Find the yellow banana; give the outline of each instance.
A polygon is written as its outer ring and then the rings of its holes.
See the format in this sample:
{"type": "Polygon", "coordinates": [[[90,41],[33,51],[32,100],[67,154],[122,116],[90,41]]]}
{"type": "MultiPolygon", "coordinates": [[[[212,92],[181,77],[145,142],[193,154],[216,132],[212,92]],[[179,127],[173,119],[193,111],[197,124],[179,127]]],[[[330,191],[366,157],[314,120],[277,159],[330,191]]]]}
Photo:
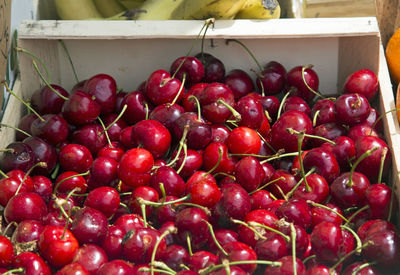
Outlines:
{"type": "Polygon", "coordinates": [[[93,1],[91,0],[55,0],[55,4],[58,15],[60,19],[65,20],[84,20],[90,18],[101,18],[103,17],[97,9],[93,1]]]}
{"type": "Polygon", "coordinates": [[[221,19],[233,19],[237,13],[242,8],[246,1],[247,0],[183,0],[183,2],[176,8],[172,14],[170,19],[176,20],[187,19],[198,20],[202,20],[210,18],[221,19]]]}
{"type": "Polygon", "coordinates": [[[122,12],[126,10],[117,0],[93,0],[94,4],[95,4],[98,11],[105,17],[110,17],[122,12]]]}
{"type": "Polygon", "coordinates": [[[141,12],[137,18],[139,20],[166,20],[170,19],[171,15],[171,14],[175,9],[183,0],[146,0],[142,6],[141,5],[140,10],[142,10],[145,12],[141,12]]]}
{"type": "Polygon", "coordinates": [[[127,9],[135,9],[140,7],[146,0],[118,0],[119,3],[127,9]]]}
{"type": "Polygon", "coordinates": [[[280,17],[280,13],[281,11],[280,6],[277,0],[246,0],[246,2],[242,9],[237,13],[235,19],[276,19],[280,17]]]}

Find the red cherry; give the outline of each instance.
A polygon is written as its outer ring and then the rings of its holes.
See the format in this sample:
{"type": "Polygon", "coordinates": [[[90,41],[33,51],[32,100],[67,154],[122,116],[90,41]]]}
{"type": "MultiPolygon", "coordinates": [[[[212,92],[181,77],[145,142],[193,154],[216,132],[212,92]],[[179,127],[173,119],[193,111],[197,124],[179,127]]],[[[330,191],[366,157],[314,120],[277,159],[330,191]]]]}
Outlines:
{"type": "Polygon", "coordinates": [[[197,251],[191,256],[190,257],[188,265],[190,269],[197,272],[212,265],[214,265],[218,264],[219,258],[215,255],[207,251],[197,251]]]}
{"type": "Polygon", "coordinates": [[[155,171],[150,178],[149,185],[155,189],[161,197],[162,193],[160,187],[161,182],[164,186],[166,195],[175,196],[179,197],[182,196],[185,190],[185,183],[181,176],[172,168],[168,166],[162,166],[155,171]]]}
{"type": "Polygon", "coordinates": [[[68,136],[69,128],[68,130],[68,125],[65,119],[61,115],[55,114],[47,114],[42,116],[42,119],[38,118],[32,122],[30,129],[32,135],[40,138],[45,140],[51,144],[56,145],[66,140],[68,136]]]}
{"type": "Polygon", "coordinates": [[[127,105],[127,108],[123,115],[123,119],[129,124],[134,124],[145,119],[146,118],[146,114],[150,113],[151,109],[153,108],[142,93],[137,91],[126,94],[121,103],[121,106],[127,105]]]}
{"type": "Polygon", "coordinates": [[[107,233],[108,227],[108,221],[105,215],[101,211],[89,207],[85,207],[78,210],[74,217],[71,227],[71,231],[79,242],[82,244],[93,243],[100,244],[104,239],[107,233]]]}
{"type": "Polygon", "coordinates": [[[86,270],[86,269],[82,264],[78,263],[74,262],[76,263],[71,263],[66,265],[58,271],[55,275],[90,275],[90,272],[86,270]]]}
{"type": "Polygon", "coordinates": [[[122,245],[123,239],[126,233],[126,231],[121,227],[117,225],[110,225],[108,229],[107,233],[101,245],[105,252],[107,253],[108,257],[113,259],[122,258],[123,255],[122,250],[122,245]]]}
{"type": "Polygon", "coordinates": [[[257,241],[254,248],[257,255],[260,260],[264,260],[275,261],[283,257],[288,255],[289,248],[286,241],[284,237],[276,233],[272,232],[268,232],[263,235],[266,239],[261,239],[257,241]]]}
{"type": "Polygon", "coordinates": [[[287,86],[290,88],[294,88],[294,92],[292,92],[292,96],[293,95],[301,97],[307,101],[309,101],[315,97],[315,94],[308,88],[310,87],[313,91],[318,92],[319,80],[317,73],[309,66],[301,67],[303,66],[298,66],[291,69],[286,75],[287,79],[287,86]],[[302,72],[304,67],[304,73],[302,72]]]}
{"type": "Polygon", "coordinates": [[[52,274],[50,267],[48,265],[39,255],[32,252],[22,252],[15,257],[13,262],[13,266],[16,268],[23,268],[24,270],[24,274],[29,275],[39,274],[48,275],[52,274]]]}
{"type": "Polygon", "coordinates": [[[180,100],[184,93],[184,89],[181,89],[181,85],[182,85],[180,80],[175,78],[171,78],[171,75],[167,71],[163,70],[157,70],[151,74],[147,80],[145,90],[145,96],[155,105],[159,105],[167,103],[172,103],[177,94],[180,100]]]}
{"type": "Polygon", "coordinates": [[[96,155],[100,149],[106,145],[107,141],[103,128],[100,125],[92,123],[94,124],[87,124],[78,128],[72,133],[72,137],[71,142],[85,146],[93,155],[96,155]]]}
{"type": "Polygon", "coordinates": [[[9,223],[14,221],[18,223],[24,220],[28,219],[41,221],[47,213],[47,208],[45,203],[42,198],[38,195],[34,193],[26,192],[28,193],[23,193],[16,195],[9,200],[4,210],[4,214],[5,220],[9,223]]]}
{"type": "Polygon", "coordinates": [[[115,213],[119,206],[120,202],[120,197],[118,192],[115,188],[104,186],[106,187],[100,187],[90,191],[84,203],[84,205],[98,210],[102,212],[108,219],[115,213]]]}
{"type": "Polygon", "coordinates": [[[170,70],[170,74],[176,76],[181,82],[183,79],[183,77],[186,73],[186,82],[187,86],[191,86],[191,85],[199,82],[203,79],[205,72],[204,67],[200,60],[194,57],[187,56],[183,56],[176,59],[171,65],[170,70]]]}
{"type": "Polygon", "coordinates": [[[13,234],[13,238],[19,243],[34,241],[38,240],[44,228],[44,227],[41,222],[34,220],[25,220],[21,222],[20,222],[16,228],[13,234]]]}
{"type": "Polygon", "coordinates": [[[259,161],[254,157],[249,156],[243,158],[237,162],[235,166],[234,175],[236,179],[236,182],[249,192],[253,191],[259,187],[263,182],[265,177],[265,173],[263,168],[259,161]]]}
{"type": "Polygon", "coordinates": [[[70,192],[75,188],[78,188],[74,191],[78,194],[84,194],[86,191],[87,187],[87,183],[84,177],[79,175],[77,172],[69,171],[67,171],[62,173],[56,178],[55,185],[57,189],[58,190],[56,190],[58,194],[66,194],[70,192]]]}
{"type": "MultiPolygon", "coordinates": [[[[223,258],[222,259],[226,258],[230,261],[248,261],[257,260],[257,255],[255,251],[249,246],[241,242],[229,242],[223,246],[224,250],[228,253],[228,256],[222,255],[221,253],[220,258],[223,258]]],[[[257,264],[241,264],[237,266],[250,274],[255,271],[257,267],[257,264]]]]}
{"type": "Polygon", "coordinates": [[[142,217],[136,214],[125,214],[121,216],[114,222],[114,225],[121,227],[123,229],[127,232],[131,230],[144,227],[144,225],[142,217]]]}
{"type": "Polygon", "coordinates": [[[100,105],[102,114],[112,113],[116,104],[116,97],[117,85],[115,80],[112,76],[105,74],[98,74],[93,76],[86,81],[84,87],[84,91],[90,95],[90,96],[94,97],[96,102],[100,105]]]}
{"type": "Polygon", "coordinates": [[[221,197],[221,192],[215,182],[205,179],[204,179],[193,183],[193,184],[190,190],[190,195],[191,201],[195,204],[197,204],[206,207],[212,207],[218,203],[220,201],[221,197]]]}
{"type": "Polygon", "coordinates": [[[92,155],[88,149],[84,146],[79,144],[67,144],[60,150],[59,155],[59,162],[61,167],[65,170],[74,171],[80,173],[87,172],[92,164],[93,160],[92,155]]]}
{"type": "Polygon", "coordinates": [[[133,264],[123,260],[115,259],[117,260],[110,261],[102,265],[99,269],[96,274],[101,275],[115,274],[116,275],[124,275],[135,274],[133,264]]]}
{"type": "Polygon", "coordinates": [[[100,114],[101,110],[101,106],[88,94],[81,90],[76,90],[69,96],[69,100],[65,102],[62,108],[62,114],[66,121],[67,121],[71,124],[76,125],[81,125],[90,123],[95,121],[100,114]]]}
{"type": "Polygon", "coordinates": [[[257,154],[261,147],[261,141],[256,131],[247,127],[238,127],[231,131],[228,137],[227,144],[228,148],[231,153],[238,154],[257,154]]]}
{"type": "Polygon", "coordinates": [[[106,254],[104,250],[100,247],[96,245],[92,244],[88,244],[80,247],[77,251],[74,257],[73,262],[80,263],[88,271],[92,274],[97,274],[97,272],[101,266],[107,262],[108,262],[108,259],[106,254]]]}
{"type": "MultiPolygon", "coordinates": [[[[58,95],[54,92],[48,86],[44,86],[34,92],[31,98],[31,106],[41,115],[50,113],[55,114],[60,113],[65,100],[58,95]]],[[[69,96],[68,92],[60,86],[53,84],[50,86],[62,95],[62,96],[67,97],[69,96]]]]}
{"type": "Polygon", "coordinates": [[[368,69],[363,69],[355,72],[348,76],[345,81],[344,87],[343,89],[344,93],[358,93],[364,96],[370,101],[375,98],[375,97],[378,92],[378,80],[376,74],[372,71],[368,69]]]}
{"type": "Polygon", "coordinates": [[[113,184],[117,180],[118,176],[117,172],[118,170],[118,162],[110,157],[102,157],[100,156],[95,159],[92,164],[90,170],[90,174],[88,180],[88,185],[90,189],[97,188],[103,186],[109,186],[113,184]]]}
{"type": "Polygon", "coordinates": [[[353,125],[365,121],[369,115],[371,109],[368,101],[363,95],[359,94],[343,94],[336,99],[334,107],[335,115],[338,122],[348,125],[353,125]]]}
{"type": "Polygon", "coordinates": [[[246,95],[254,91],[254,85],[253,81],[249,75],[244,71],[240,69],[235,69],[233,70],[232,70],[225,76],[224,83],[226,85],[231,89],[234,95],[235,100],[237,100],[246,95]]]}
{"type": "Polygon", "coordinates": [[[5,237],[0,235],[0,267],[8,267],[12,263],[14,256],[14,250],[13,245],[9,239],[5,237]]]}
{"type": "Polygon", "coordinates": [[[118,170],[118,175],[121,180],[127,185],[132,187],[136,187],[141,186],[147,184],[150,178],[150,173],[152,166],[153,168],[154,160],[152,154],[148,150],[141,148],[135,148],[127,151],[121,158],[118,170]]]}
{"type": "Polygon", "coordinates": [[[225,67],[223,63],[217,58],[210,54],[206,53],[200,53],[194,56],[197,58],[203,63],[204,67],[205,73],[203,81],[208,82],[206,83],[218,82],[222,82],[224,78],[225,74],[225,67]]]}

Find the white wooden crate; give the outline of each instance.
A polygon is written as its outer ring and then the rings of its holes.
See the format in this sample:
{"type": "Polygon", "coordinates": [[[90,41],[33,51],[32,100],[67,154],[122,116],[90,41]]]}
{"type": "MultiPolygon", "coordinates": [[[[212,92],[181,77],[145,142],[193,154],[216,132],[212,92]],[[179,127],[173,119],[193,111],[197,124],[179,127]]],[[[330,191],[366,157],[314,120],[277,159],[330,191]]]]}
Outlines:
{"type": "MultiPolygon", "coordinates": [[[[228,70],[238,68],[245,70],[257,69],[255,64],[246,52],[236,43],[225,44],[227,38],[237,38],[247,45],[262,64],[272,60],[279,61],[288,69],[298,65],[313,64],[320,78],[320,89],[323,94],[340,93],[345,77],[359,69],[368,68],[377,73],[380,81],[379,111],[382,113],[396,108],[387,67],[380,41],[378,25],[375,17],[364,18],[296,19],[284,19],[264,21],[252,20],[216,21],[215,28],[208,32],[205,51],[214,55],[224,62],[228,70]]],[[[107,21],[32,21],[23,23],[19,30],[19,46],[31,51],[43,59],[49,68],[53,82],[69,89],[75,84],[71,68],[64,52],[57,40],[62,39],[68,47],[80,79],[84,79],[98,73],[107,73],[115,77],[119,86],[128,91],[133,90],[156,69],[168,69],[172,61],[181,56],[186,55],[191,46],[195,43],[193,54],[200,52],[200,41],[194,42],[204,22],[199,21],[107,21]]],[[[391,149],[393,158],[393,179],[397,187],[399,183],[400,134],[399,127],[395,113],[389,113],[384,120],[385,137],[391,149]]],[[[27,98],[42,85],[38,76],[34,71],[31,58],[26,55],[20,55],[21,78],[15,87],[17,92],[27,98]]],[[[23,109],[20,103],[11,97],[2,122],[16,125],[22,114],[23,109]]],[[[4,147],[15,138],[13,130],[3,128],[0,137],[0,147],[4,147]]]]}

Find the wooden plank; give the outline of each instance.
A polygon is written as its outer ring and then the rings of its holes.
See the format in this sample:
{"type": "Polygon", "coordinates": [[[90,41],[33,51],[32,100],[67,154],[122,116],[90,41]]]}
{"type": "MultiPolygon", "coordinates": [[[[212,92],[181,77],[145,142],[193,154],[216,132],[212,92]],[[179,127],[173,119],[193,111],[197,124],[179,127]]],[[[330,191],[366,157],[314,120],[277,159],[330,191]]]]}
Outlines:
{"type": "MultiPolygon", "coordinates": [[[[103,39],[107,40],[112,39],[149,39],[173,37],[177,39],[192,39],[197,37],[203,25],[203,21],[195,21],[187,20],[183,25],[181,21],[84,21],[60,21],[45,20],[41,21],[28,21],[23,23],[19,29],[19,37],[23,39],[103,39]]],[[[228,38],[233,35],[237,38],[301,38],[305,36],[322,37],[332,37],[362,35],[375,35],[379,33],[377,21],[375,17],[366,17],[364,18],[338,18],[332,19],[328,18],[312,19],[314,18],[291,19],[257,20],[226,20],[216,21],[215,27],[207,33],[207,38],[228,38]]]]}
{"type": "MultiPolygon", "coordinates": [[[[0,80],[4,80],[5,78],[7,68],[7,64],[8,50],[10,42],[10,22],[11,4],[11,0],[0,0],[0,53],[1,51],[0,60],[0,80]]],[[[0,85],[0,110],[2,112],[1,107],[3,103],[3,85],[0,85]]],[[[1,118],[1,113],[0,116],[1,118]]]]}
{"type": "Polygon", "coordinates": [[[375,5],[374,0],[307,0],[306,3],[305,13],[305,17],[313,18],[318,17],[354,17],[375,16],[376,14],[375,5]]]}
{"type": "Polygon", "coordinates": [[[376,2],[377,17],[378,19],[380,31],[381,31],[382,43],[385,47],[389,39],[393,35],[394,31],[400,28],[400,0],[375,0],[376,2]]]}

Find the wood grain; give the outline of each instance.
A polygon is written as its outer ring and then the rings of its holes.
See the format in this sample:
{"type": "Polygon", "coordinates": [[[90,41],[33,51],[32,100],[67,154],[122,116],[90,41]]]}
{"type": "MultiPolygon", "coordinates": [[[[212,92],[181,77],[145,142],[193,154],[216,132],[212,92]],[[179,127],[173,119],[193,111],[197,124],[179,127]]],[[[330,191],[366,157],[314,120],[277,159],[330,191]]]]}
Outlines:
{"type": "MultiPolygon", "coordinates": [[[[11,4],[11,0],[0,0],[0,53],[1,51],[0,58],[0,81],[4,80],[7,68],[7,64],[8,50],[10,42],[10,22],[11,4]]],[[[2,106],[3,98],[3,85],[0,84],[0,107],[2,106]]],[[[0,110],[1,112],[1,107],[0,110]]]]}
{"type": "Polygon", "coordinates": [[[396,29],[400,28],[400,0],[376,0],[376,7],[377,15],[379,26],[381,33],[382,44],[385,46],[396,29]]]}

